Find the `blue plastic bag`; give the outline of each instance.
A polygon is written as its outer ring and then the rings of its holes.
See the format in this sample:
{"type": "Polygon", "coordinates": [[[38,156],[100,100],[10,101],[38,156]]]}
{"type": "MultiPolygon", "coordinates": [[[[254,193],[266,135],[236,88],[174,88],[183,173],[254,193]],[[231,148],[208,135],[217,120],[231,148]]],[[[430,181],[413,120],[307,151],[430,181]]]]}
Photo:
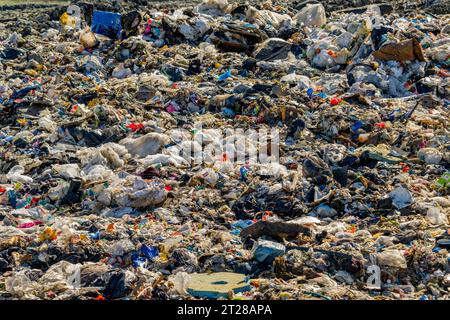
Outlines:
{"type": "Polygon", "coordinates": [[[120,39],[122,34],[122,30],[121,15],[118,13],[103,11],[94,11],[92,18],[91,30],[92,32],[106,36],[112,39],[120,39]]]}
{"type": "Polygon", "coordinates": [[[230,77],[231,77],[231,70],[227,70],[227,71],[218,76],[218,81],[223,81],[230,77]]]}
{"type": "Polygon", "coordinates": [[[355,122],[350,128],[350,129],[352,132],[356,132],[359,129],[363,127],[364,123],[361,121],[359,120],[355,122]]]}
{"type": "Polygon", "coordinates": [[[89,237],[94,240],[100,240],[100,238],[101,236],[99,231],[93,233],[89,233],[89,237]]]}
{"type": "Polygon", "coordinates": [[[147,259],[152,260],[157,257],[159,256],[159,251],[157,247],[144,245],[141,248],[141,252],[147,259]]]}
{"type": "Polygon", "coordinates": [[[228,108],[224,108],[222,111],[222,114],[226,117],[233,117],[235,116],[235,112],[232,110],[228,108]]]}

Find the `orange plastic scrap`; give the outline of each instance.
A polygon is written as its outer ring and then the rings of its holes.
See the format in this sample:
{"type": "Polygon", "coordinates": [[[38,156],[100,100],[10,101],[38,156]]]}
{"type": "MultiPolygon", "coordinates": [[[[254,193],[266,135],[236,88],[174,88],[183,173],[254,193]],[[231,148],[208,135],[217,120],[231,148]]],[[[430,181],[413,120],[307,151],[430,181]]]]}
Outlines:
{"type": "Polygon", "coordinates": [[[114,232],[115,227],[114,224],[115,223],[110,223],[107,227],[107,232],[111,233],[114,232]]]}
{"type": "Polygon", "coordinates": [[[425,59],[422,48],[421,44],[414,38],[407,40],[401,42],[388,44],[382,47],[378,50],[373,53],[373,56],[378,59],[383,60],[409,61],[416,60],[425,61],[425,59]]]}
{"type": "Polygon", "coordinates": [[[50,241],[56,240],[57,236],[57,232],[51,228],[49,227],[47,227],[40,235],[39,239],[41,240],[39,241],[52,240],[50,241]]]}

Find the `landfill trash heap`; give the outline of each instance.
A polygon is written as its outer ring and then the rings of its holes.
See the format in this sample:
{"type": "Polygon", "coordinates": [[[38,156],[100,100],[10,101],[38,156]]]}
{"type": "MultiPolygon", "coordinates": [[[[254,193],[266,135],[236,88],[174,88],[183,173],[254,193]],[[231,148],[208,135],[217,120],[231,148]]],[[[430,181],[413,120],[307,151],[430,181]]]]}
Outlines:
{"type": "Polygon", "coordinates": [[[247,1],[207,0],[158,2],[144,1],[75,1],[69,5],[25,5],[0,7],[0,299],[89,300],[138,299],[303,299],[433,300],[450,298],[450,170],[449,100],[450,96],[450,13],[447,1],[384,2],[368,1],[247,1]],[[277,132],[279,139],[261,143],[260,132],[277,132]],[[251,152],[264,151],[276,162],[250,157],[251,152]],[[220,152],[207,155],[208,147],[216,147],[220,152]],[[217,132],[236,132],[224,138],[217,132]],[[237,130],[256,133],[238,136],[237,130]]]}

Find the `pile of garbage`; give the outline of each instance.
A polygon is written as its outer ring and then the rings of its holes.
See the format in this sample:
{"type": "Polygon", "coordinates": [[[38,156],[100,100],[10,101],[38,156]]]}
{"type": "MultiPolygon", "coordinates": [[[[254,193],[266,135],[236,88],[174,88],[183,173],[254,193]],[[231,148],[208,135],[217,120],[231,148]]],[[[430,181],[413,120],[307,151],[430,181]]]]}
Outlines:
{"type": "Polygon", "coordinates": [[[5,10],[0,19],[0,270],[0,299],[351,299],[411,299],[430,300],[450,298],[450,165],[449,107],[450,103],[450,12],[430,12],[432,1],[407,11],[391,3],[376,4],[372,1],[305,1],[291,2],[206,0],[202,2],[155,3],[144,1],[101,2],[77,1],[68,6],[34,7],[27,10],[5,10]],[[271,138],[260,140],[266,132],[271,138]]]}

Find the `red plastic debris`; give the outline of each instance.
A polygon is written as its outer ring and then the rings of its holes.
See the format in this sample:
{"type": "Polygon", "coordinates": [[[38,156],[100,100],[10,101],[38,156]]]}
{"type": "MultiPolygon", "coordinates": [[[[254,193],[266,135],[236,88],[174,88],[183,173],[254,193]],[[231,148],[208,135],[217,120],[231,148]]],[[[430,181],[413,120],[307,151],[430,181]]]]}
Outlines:
{"type": "Polygon", "coordinates": [[[333,99],[332,97],[330,101],[331,105],[333,105],[334,106],[340,104],[338,103],[342,102],[342,99],[337,97],[333,97],[333,99]]]}
{"type": "Polygon", "coordinates": [[[139,124],[135,123],[129,123],[131,124],[127,125],[127,128],[131,129],[134,133],[135,132],[145,127],[143,126],[145,125],[138,123],[139,124]]]}

